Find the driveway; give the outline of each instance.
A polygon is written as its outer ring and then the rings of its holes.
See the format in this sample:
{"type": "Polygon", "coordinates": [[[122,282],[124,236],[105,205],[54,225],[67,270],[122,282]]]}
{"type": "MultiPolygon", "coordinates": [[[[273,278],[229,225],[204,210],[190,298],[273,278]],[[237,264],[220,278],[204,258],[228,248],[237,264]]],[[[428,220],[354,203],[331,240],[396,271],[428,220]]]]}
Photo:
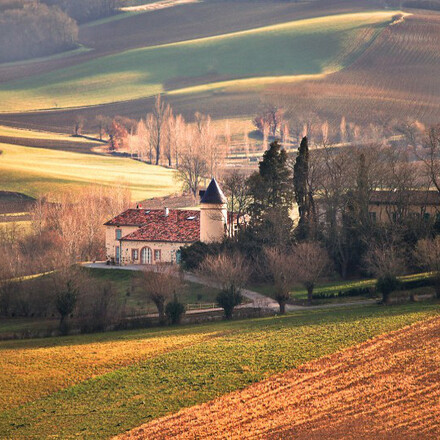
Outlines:
{"type": "MultiPolygon", "coordinates": [[[[240,307],[250,307],[268,309],[279,311],[279,305],[275,300],[271,298],[254,291],[246,289],[242,289],[241,294],[252,302],[239,306],[240,307]]],[[[375,299],[361,301],[327,304],[311,306],[286,305],[286,312],[292,311],[315,309],[319,309],[338,308],[355,305],[370,305],[376,303],[375,299]]],[[[83,263],[84,267],[100,269],[139,271],[145,270],[145,266],[136,265],[114,266],[106,265],[106,263],[99,262],[97,263],[83,263]]],[[[217,288],[220,287],[215,283],[188,272],[184,272],[184,279],[191,282],[217,288]]],[[[214,309],[202,309],[200,310],[193,310],[192,313],[210,312],[214,309]]]]}

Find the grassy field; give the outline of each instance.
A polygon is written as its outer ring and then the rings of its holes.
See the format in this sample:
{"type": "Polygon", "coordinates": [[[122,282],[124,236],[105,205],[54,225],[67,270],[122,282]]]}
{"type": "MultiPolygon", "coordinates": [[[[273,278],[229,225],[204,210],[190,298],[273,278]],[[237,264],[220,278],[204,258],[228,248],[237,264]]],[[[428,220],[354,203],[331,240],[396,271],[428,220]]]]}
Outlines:
{"type": "MultiPolygon", "coordinates": [[[[110,270],[104,269],[84,269],[91,276],[97,280],[102,281],[109,281],[113,283],[126,302],[127,307],[131,308],[138,313],[157,313],[157,309],[151,301],[146,298],[142,288],[142,273],[133,271],[122,270],[114,269],[110,270]]],[[[179,301],[185,304],[211,304],[216,302],[216,297],[219,291],[218,289],[191,282],[185,282],[182,289],[178,294],[179,301]]]]}
{"type": "Polygon", "coordinates": [[[438,304],[413,304],[393,307],[355,307],[337,311],[327,310],[298,312],[288,316],[172,329],[122,332],[51,339],[0,342],[0,387],[1,393],[0,434],[1,438],[34,439],[53,437],[98,439],[121,433],[142,423],[212,399],[262,380],[276,373],[285,371],[385,332],[392,331],[425,318],[438,314],[438,304]]]}
{"type": "MultiPolygon", "coordinates": [[[[324,293],[325,294],[337,294],[352,289],[367,288],[376,286],[377,279],[363,279],[365,280],[333,281],[317,285],[314,290],[314,294],[324,293]]],[[[262,284],[258,285],[251,285],[250,288],[264,295],[271,297],[274,293],[274,287],[270,284],[262,284]]],[[[307,290],[301,286],[293,286],[291,292],[291,298],[302,300],[307,299],[307,290]]],[[[418,273],[399,277],[400,282],[421,280],[430,277],[432,273],[418,273]]],[[[346,301],[353,300],[345,298],[346,301]]]]}
{"type": "Polygon", "coordinates": [[[167,90],[178,90],[202,84],[210,89],[229,87],[259,87],[267,80],[272,83],[275,77],[281,77],[281,82],[294,81],[298,77],[319,77],[324,74],[337,71],[350,63],[369,46],[380,31],[390,22],[395,11],[382,11],[340,15],[303,20],[211,37],[132,50],[92,60],[81,64],[42,75],[3,84],[0,88],[0,96],[3,112],[93,105],[146,97],[167,90]],[[245,79],[245,83],[235,82],[245,79]]]}
{"type": "Polygon", "coordinates": [[[383,438],[402,439],[422,438],[427,439],[440,438],[440,395],[439,342],[440,320],[437,318],[413,325],[391,334],[384,335],[348,350],[309,363],[303,366],[254,385],[240,392],[230,394],[207,404],[193,407],[171,416],[156,420],[137,429],[128,435],[122,435],[119,439],[142,440],[158,440],[166,438],[178,440],[198,438],[208,439],[225,438],[229,440],[260,439],[302,439],[313,440],[342,438],[347,439],[362,439],[383,438]]]}
{"type": "Polygon", "coordinates": [[[4,144],[0,143],[0,190],[17,191],[35,197],[49,193],[55,194],[59,192],[80,188],[89,185],[119,186],[128,187],[131,191],[133,200],[142,200],[149,197],[165,195],[176,192],[176,185],[173,179],[174,171],[161,167],[148,165],[126,158],[121,158],[26,147],[4,144]]]}

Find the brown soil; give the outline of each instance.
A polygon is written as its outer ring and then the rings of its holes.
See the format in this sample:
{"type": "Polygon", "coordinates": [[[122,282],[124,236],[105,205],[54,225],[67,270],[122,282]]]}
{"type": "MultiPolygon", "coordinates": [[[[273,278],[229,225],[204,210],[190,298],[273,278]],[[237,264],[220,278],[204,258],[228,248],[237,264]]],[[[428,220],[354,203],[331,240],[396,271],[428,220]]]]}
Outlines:
{"type": "Polygon", "coordinates": [[[418,120],[426,124],[437,123],[440,110],[440,13],[421,11],[412,11],[414,15],[406,17],[403,22],[388,27],[377,39],[351,66],[320,81],[311,81],[296,85],[273,87],[267,93],[280,99],[286,104],[300,101],[336,124],[344,115],[349,121],[361,124],[385,124],[394,118],[402,120],[407,117],[418,120]]]}
{"type": "Polygon", "coordinates": [[[159,419],[118,437],[120,440],[147,439],[305,439],[309,440],[328,439],[440,439],[440,318],[435,318],[374,339],[360,345],[304,365],[299,368],[205,404],[187,409],[173,415],[159,419]]]}
{"type": "Polygon", "coordinates": [[[72,137],[72,141],[64,140],[57,140],[33,138],[27,137],[26,138],[7,136],[0,136],[0,143],[30,147],[50,149],[84,153],[92,153],[97,144],[93,142],[88,143],[84,142],[76,142],[72,137]]]}

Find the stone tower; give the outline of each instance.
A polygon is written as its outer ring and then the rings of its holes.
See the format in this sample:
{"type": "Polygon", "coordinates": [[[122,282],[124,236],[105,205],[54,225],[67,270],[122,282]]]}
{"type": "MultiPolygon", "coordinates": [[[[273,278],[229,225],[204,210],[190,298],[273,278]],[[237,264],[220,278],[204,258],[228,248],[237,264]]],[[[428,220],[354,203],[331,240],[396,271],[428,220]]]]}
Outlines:
{"type": "Polygon", "coordinates": [[[205,243],[218,242],[222,240],[226,233],[227,229],[227,200],[214,177],[207,188],[200,203],[200,240],[205,243]]]}

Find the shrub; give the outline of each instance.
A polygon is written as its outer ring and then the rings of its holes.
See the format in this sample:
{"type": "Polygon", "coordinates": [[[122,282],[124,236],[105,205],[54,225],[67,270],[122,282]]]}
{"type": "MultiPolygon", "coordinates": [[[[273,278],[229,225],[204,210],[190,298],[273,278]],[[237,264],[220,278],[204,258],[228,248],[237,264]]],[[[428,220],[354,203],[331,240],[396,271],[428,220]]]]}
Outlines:
{"type": "Polygon", "coordinates": [[[72,283],[69,279],[66,284],[66,288],[58,292],[56,298],[55,303],[57,310],[60,315],[60,330],[62,334],[67,334],[68,328],[65,318],[72,313],[75,308],[77,302],[78,294],[78,289],[74,288],[72,283]]]}
{"type": "Polygon", "coordinates": [[[201,242],[197,242],[189,246],[181,248],[181,255],[182,267],[186,270],[192,271],[198,269],[201,264],[207,256],[217,254],[219,251],[219,245],[215,243],[213,244],[208,244],[201,242]]]}
{"type": "Polygon", "coordinates": [[[166,305],[165,313],[169,322],[173,325],[180,324],[182,317],[185,312],[185,308],[184,304],[180,303],[176,295],[175,294],[173,300],[166,305]]]}
{"type": "Polygon", "coordinates": [[[217,300],[218,305],[224,309],[225,318],[229,320],[232,318],[232,314],[235,307],[240,304],[243,300],[241,293],[237,289],[231,288],[227,290],[222,290],[217,296],[216,300],[217,300]]]}
{"type": "Polygon", "coordinates": [[[378,291],[382,293],[382,300],[384,304],[387,304],[389,299],[390,294],[394,291],[397,290],[400,285],[400,284],[396,277],[388,275],[388,276],[381,277],[377,280],[376,287],[378,291]]]}

